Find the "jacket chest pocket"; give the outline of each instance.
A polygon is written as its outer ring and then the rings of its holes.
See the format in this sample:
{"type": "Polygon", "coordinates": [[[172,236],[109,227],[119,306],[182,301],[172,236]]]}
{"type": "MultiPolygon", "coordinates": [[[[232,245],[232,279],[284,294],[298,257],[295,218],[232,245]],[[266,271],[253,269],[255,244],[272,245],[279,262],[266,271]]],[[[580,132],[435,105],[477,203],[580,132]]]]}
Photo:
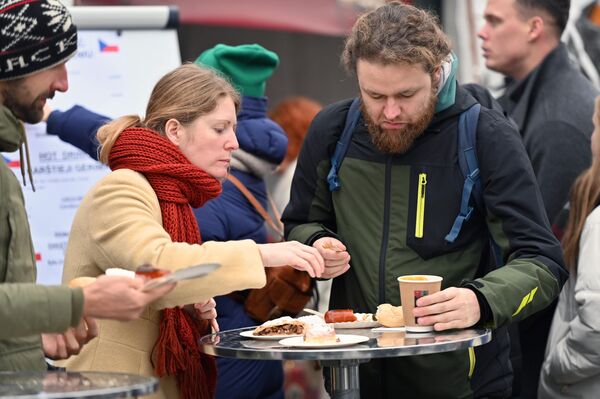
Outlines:
{"type": "Polygon", "coordinates": [[[407,223],[406,230],[406,245],[424,259],[427,259],[455,251],[479,238],[482,220],[479,212],[475,212],[471,218],[464,223],[460,233],[453,243],[446,242],[445,237],[450,231],[456,217],[459,213],[464,179],[458,168],[450,166],[413,166],[410,173],[407,223]]]}

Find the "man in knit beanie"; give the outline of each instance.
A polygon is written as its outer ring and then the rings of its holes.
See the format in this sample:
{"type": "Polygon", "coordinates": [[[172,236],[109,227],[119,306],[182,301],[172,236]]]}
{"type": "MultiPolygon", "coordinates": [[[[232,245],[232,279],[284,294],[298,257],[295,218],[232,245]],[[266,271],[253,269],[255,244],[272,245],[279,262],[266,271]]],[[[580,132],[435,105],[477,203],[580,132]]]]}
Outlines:
{"type": "Polygon", "coordinates": [[[1,0],[0,5],[0,93],[4,106],[9,108],[16,117],[25,122],[36,123],[41,120],[46,99],[53,97],[55,91],[65,92],[68,88],[67,74],[65,67],[66,61],[76,54],[77,46],[77,31],[66,8],[58,0],[35,1],[1,0]]]}
{"type": "MultiPolygon", "coordinates": [[[[0,326],[0,371],[38,371],[47,369],[44,357],[63,358],[79,352],[80,347],[98,334],[93,317],[129,320],[139,317],[146,305],[172,289],[141,292],[144,283],[139,279],[101,276],[85,288],[70,288],[66,286],[43,286],[35,284],[36,274],[35,256],[21,188],[18,181],[0,156],[0,326]]],[[[77,51],[77,33],[67,9],[57,0],[0,0],[0,152],[14,152],[27,142],[23,122],[36,123],[42,119],[44,103],[58,91],[63,92],[69,89],[65,64],[77,51]]]]}

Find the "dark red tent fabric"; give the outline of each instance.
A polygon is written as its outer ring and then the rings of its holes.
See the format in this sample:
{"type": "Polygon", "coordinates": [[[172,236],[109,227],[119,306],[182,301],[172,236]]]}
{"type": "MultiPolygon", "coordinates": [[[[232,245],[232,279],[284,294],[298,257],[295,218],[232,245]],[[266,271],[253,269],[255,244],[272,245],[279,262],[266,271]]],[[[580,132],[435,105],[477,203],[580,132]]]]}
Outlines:
{"type": "Polygon", "coordinates": [[[120,0],[84,0],[77,3],[84,5],[178,5],[180,13],[180,24],[191,24],[233,26],[245,28],[270,29],[298,32],[304,32],[335,36],[342,36],[348,33],[356,19],[365,10],[348,0],[120,0]]]}

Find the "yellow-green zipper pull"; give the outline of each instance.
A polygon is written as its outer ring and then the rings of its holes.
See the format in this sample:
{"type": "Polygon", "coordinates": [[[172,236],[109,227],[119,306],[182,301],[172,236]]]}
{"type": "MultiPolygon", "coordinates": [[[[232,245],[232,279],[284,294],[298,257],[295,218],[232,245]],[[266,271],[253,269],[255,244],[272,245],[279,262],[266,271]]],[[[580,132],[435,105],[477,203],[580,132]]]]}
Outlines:
{"type": "Polygon", "coordinates": [[[417,198],[416,223],[415,221],[415,238],[423,238],[424,217],[425,205],[426,191],[427,177],[426,173],[419,173],[419,180],[417,198]]]}

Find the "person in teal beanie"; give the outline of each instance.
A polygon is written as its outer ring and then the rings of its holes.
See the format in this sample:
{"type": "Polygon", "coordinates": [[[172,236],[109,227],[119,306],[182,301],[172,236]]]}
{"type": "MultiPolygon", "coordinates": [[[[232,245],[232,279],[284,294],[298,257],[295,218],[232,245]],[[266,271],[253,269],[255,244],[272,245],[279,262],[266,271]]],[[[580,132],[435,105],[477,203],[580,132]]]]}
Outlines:
{"type": "MultiPolygon", "coordinates": [[[[236,134],[240,148],[232,153],[230,174],[238,178],[267,210],[268,206],[265,177],[273,172],[285,156],[287,149],[287,136],[280,126],[267,117],[267,99],[264,95],[266,82],[278,66],[279,60],[278,55],[257,44],[233,46],[219,44],[202,53],[194,63],[213,68],[229,79],[242,95],[242,105],[239,113],[236,134]]],[[[230,181],[224,181],[222,195],[196,210],[195,214],[204,240],[223,241],[241,239],[251,239],[258,243],[267,243],[267,233],[263,219],[238,189],[230,181]]],[[[283,369],[280,361],[237,360],[217,357],[218,378],[215,397],[219,399],[238,398],[279,398],[283,399],[283,369]]],[[[244,311],[243,295],[217,297],[218,323],[223,330],[252,326],[258,324],[244,311]]]]}
{"type": "Polygon", "coordinates": [[[266,49],[258,44],[250,44],[235,46],[231,46],[223,44],[217,44],[216,46],[203,52],[196,60],[195,63],[201,65],[210,67],[216,70],[229,79],[242,95],[252,97],[263,97],[265,92],[266,82],[273,73],[279,63],[279,58],[276,53],[266,49]]]}

